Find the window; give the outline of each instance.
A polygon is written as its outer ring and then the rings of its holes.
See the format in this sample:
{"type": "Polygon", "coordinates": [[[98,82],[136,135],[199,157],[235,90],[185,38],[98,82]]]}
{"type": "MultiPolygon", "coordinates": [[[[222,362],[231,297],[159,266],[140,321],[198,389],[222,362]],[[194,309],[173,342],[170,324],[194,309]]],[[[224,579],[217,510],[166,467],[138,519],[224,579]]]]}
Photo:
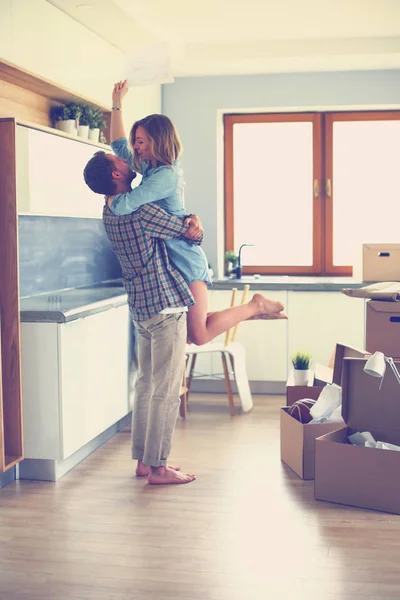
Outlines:
{"type": "Polygon", "coordinates": [[[225,115],[225,250],[238,249],[242,243],[253,244],[241,253],[244,273],[310,275],[351,275],[355,258],[363,242],[391,243],[400,241],[399,225],[400,221],[400,196],[396,183],[397,164],[400,153],[400,111],[390,112],[267,114],[225,115]]]}

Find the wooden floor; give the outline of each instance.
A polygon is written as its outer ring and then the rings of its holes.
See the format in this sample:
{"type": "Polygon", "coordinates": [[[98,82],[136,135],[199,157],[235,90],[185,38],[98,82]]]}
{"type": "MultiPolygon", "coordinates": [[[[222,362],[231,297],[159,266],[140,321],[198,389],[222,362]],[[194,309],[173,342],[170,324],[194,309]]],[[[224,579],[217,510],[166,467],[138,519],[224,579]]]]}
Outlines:
{"type": "Polygon", "coordinates": [[[400,598],[400,517],[391,515],[313,501],[313,482],[303,482],[279,461],[279,408],[283,397],[256,396],[253,413],[230,418],[225,397],[192,395],[188,421],[177,423],[172,459],[197,475],[197,481],[188,485],[157,489],[133,477],[129,432],[118,434],[57,483],[16,481],[0,491],[0,600],[7,600],[168,600],[375,600],[400,598]]]}

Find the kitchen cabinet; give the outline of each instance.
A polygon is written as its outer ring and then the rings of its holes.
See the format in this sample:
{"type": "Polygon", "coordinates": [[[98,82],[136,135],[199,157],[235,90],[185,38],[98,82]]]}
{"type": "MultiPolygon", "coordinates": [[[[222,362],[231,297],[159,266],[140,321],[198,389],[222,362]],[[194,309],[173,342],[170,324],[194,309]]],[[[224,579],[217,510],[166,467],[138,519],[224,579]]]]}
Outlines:
{"type": "Polygon", "coordinates": [[[25,458],[53,461],[55,468],[108,428],[116,423],[130,412],[128,388],[129,368],[129,312],[127,304],[66,323],[21,323],[22,384],[23,410],[25,423],[24,430],[25,458]]]}

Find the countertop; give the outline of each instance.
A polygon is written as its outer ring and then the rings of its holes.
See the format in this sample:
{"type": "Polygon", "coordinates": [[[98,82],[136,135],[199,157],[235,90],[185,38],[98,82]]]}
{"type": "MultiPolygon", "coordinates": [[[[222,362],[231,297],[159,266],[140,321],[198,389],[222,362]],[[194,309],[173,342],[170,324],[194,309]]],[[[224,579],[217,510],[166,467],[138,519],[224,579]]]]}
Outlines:
{"type": "Polygon", "coordinates": [[[244,276],[240,279],[222,278],[223,279],[213,280],[213,285],[211,289],[220,290],[231,289],[235,287],[242,290],[245,284],[250,284],[250,290],[274,290],[278,291],[282,290],[297,291],[335,291],[339,292],[343,288],[359,288],[368,284],[350,277],[320,277],[272,276],[262,276],[258,277],[250,276],[244,276]]]}
{"type": "Polygon", "coordinates": [[[98,284],[94,286],[61,290],[20,299],[20,322],[28,322],[65,323],[103,311],[121,306],[127,303],[127,295],[121,283],[115,282],[98,284]]]}
{"type": "MultiPolygon", "coordinates": [[[[28,322],[65,323],[100,312],[123,305],[127,303],[127,296],[121,280],[100,283],[93,286],[61,290],[28,297],[20,298],[20,316],[21,322],[28,322]]],[[[334,291],[339,292],[343,288],[358,288],[367,284],[350,278],[318,277],[265,276],[257,278],[244,276],[240,280],[227,278],[213,280],[212,290],[229,290],[235,287],[242,289],[245,284],[250,284],[251,291],[260,290],[319,291],[334,291]]]]}

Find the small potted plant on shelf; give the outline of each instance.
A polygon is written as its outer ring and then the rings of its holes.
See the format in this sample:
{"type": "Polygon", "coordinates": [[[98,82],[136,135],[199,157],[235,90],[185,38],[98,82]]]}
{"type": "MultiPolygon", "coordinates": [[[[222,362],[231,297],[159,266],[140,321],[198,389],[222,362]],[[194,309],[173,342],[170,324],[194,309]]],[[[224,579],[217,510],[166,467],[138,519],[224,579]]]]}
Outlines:
{"type": "Polygon", "coordinates": [[[99,139],[100,131],[106,124],[102,112],[99,108],[92,109],[91,116],[89,124],[90,127],[89,132],[89,139],[98,143],[99,139]]]}
{"type": "Polygon", "coordinates": [[[304,351],[298,351],[293,355],[291,360],[294,370],[294,385],[307,385],[310,375],[310,371],[311,355],[304,351]]]}
{"type": "Polygon", "coordinates": [[[78,136],[84,139],[88,139],[89,135],[89,128],[91,121],[91,116],[93,109],[86,104],[81,106],[81,113],[79,121],[78,136]]]}
{"type": "Polygon", "coordinates": [[[67,104],[60,104],[51,108],[51,118],[57,129],[73,135],[77,135],[79,120],[81,112],[81,107],[73,103],[69,103],[67,104]]]}

